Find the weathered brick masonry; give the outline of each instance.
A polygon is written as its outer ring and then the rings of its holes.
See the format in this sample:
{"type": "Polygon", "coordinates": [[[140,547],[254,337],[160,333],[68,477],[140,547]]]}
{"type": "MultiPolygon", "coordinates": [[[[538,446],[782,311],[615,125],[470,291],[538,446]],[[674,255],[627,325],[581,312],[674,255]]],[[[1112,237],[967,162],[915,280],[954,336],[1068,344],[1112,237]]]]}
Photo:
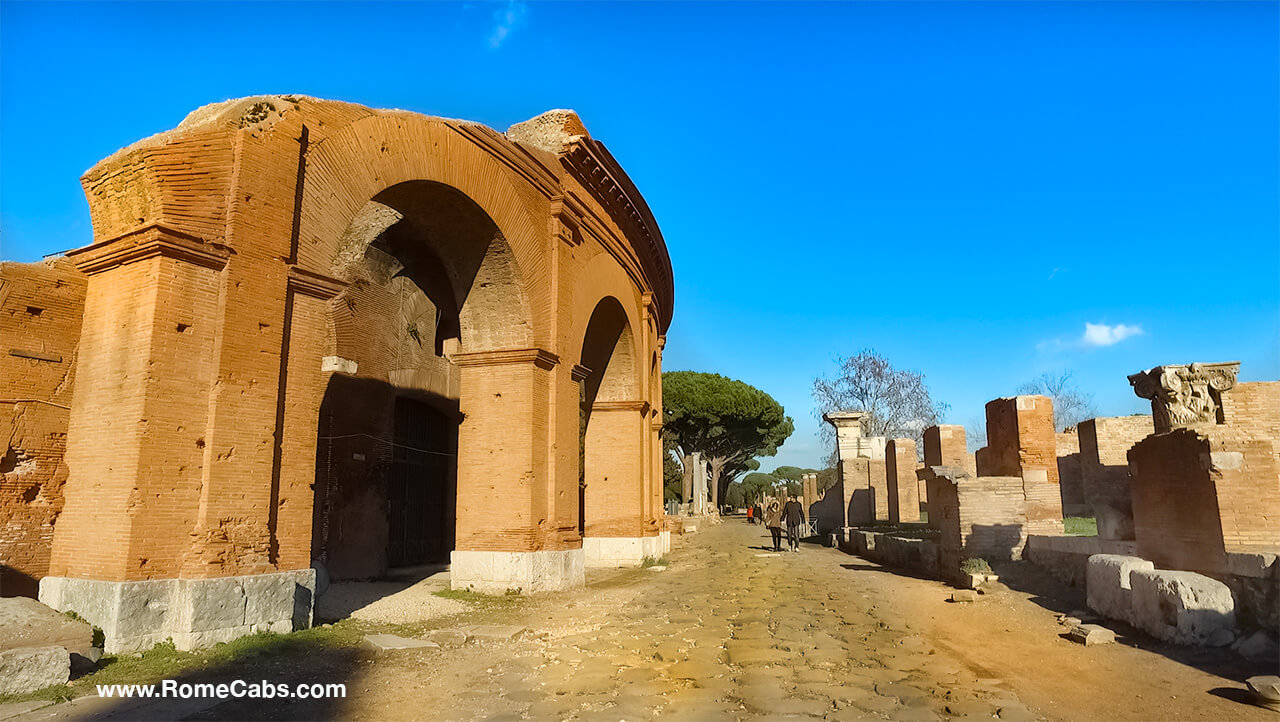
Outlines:
{"type": "Polygon", "coordinates": [[[68,476],[64,456],[86,282],[69,261],[61,258],[34,264],[0,263],[0,444],[0,569],[0,596],[35,596],[39,579],[47,573],[55,521],[63,506],[63,487],[68,476]]]}
{"type": "MultiPolygon", "coordinates": [[[[67,255],[82,275],[83,313],[67,311],[67,323],[80,324],[78,374],[67,412],[66,481],[48,571],[64,587],[164,579],[198,580],[305,569],[318,557],[340,576],[376,576],[389,565],[453,553],[454,584],[495,590],[561,588],[582,584],[583,536],[604,540],[590,549],[627,564],[661,549],[661,354],[672,311],[672,274],[664,242],[641,195],[607,151],[570,111],[554,111],[500,133],[476,124],[296,96],[260,96],[201,107],[176,129],[136,143],[98,164],[83,177],[96,243],[67,255]]],[[[2,547],[5,562],[41,575],[39,544],[2,547]]],[[[45,335],[67,359],[76,355],[75,333],[45,335]]],[[[71,387],[32,389],[36,399],[55,401],[71,387]]],[[[210,640],[205,630],[179,630],[192,645],[210,640]]],[[[55,481],[36,494],[52,511],[55,481]]]]}
{"type": "Polygon", "coordinates": [[[988,445],[976,454],[977,476],[1018,476],[1022,477],[1026,506],[1027,534],[1053,534],[1062,532],[1062,500],[1059,481],[1052,401],[1045,396],[1018,396],[993,400],[986,405],[988,445]]]}
{"type": "Polygon", "coordinates": [[[1110,540],[1133,540],[1133,515],[1129,484],[1128,450],[1154,431],[1151,415],[1135,415],[1124,417],[1101,417],[1081,422],[1078,426],[1080,469],[1085,500],[1097,519],[1099,537],[1110,540]]]}

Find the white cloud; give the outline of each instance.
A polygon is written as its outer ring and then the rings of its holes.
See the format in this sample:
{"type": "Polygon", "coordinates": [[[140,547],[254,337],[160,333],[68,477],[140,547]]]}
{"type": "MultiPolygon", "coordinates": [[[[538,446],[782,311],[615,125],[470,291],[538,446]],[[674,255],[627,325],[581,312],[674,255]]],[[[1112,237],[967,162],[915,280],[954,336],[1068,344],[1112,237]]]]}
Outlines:
{"type": "Polygon", "coordinates": [[[489,39],[489,45],[491,49],[498,49],[515,27],[522,21],[527,9],[526,3],[517,0],[509,0],[505,5],[494,13],[495,25],[489,39]]]}
{"type": "Polygon", "coordinates": [[[1121,324],[1110,326],[1106,324],[1095,324],[1086,322],[1084,333],[1081,340],[1085,346],[1101,347],[1113,345],[1127,338],[1144,333],[1140,326],[1132,326],[1121,324]]]}

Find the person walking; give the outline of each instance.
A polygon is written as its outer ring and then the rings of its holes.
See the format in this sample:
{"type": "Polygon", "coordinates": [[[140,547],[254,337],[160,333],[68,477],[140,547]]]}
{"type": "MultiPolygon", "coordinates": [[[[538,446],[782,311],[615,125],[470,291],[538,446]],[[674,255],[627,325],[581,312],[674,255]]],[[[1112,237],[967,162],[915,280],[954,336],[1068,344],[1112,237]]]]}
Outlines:
{"type": "Polygon", "coordinates": [[[755,524],[754,512],[755,510],[754,505],[748,505],[746,515],[748,524],[755,524]]]}
{"type": "Polygon", "coordinates": [[[769,530],[772,536],[773,547],[773,551],[777,552],[781,552],[782,514],[782,509],[781,505],[777,499],[770,499],[763,514],[763,520],[764,524],[769,530]]]}
{"type": "Polygon", "coordinates": [[[782,510],[782,518],[786,526],[789,544],[792,552],[798,552],[801,526],[805,523],[805,514],[802,505],[793,494],[782,510]]]}

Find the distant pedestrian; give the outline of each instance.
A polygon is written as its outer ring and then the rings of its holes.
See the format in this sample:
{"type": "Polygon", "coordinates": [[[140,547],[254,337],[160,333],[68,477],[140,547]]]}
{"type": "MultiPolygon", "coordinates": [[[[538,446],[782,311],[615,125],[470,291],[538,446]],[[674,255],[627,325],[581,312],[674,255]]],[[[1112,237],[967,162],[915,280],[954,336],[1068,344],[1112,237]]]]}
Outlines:
{"type": "Polygon", "coordinates": [[[769,530],[772,536],[773,551],[778,552],[782,551],[781,547],[782,521],[782,507],[777,499],[771,499],[768,503],[763,515],[763,523],[769,530]]]}
{"type": "Polygon", "coordinates": [[[755,524],[754,511],[754,506],[747,506],[747,513],[746,513],[748,524],[755,524]]]}
{"type": "Polygon", "coordinates": [[[792,552],[798,552],[801,527],[805,522],[805,515],[802,504],[792,495],[782,510],[783,521],[786,526],[789,544],[792,552]]]}

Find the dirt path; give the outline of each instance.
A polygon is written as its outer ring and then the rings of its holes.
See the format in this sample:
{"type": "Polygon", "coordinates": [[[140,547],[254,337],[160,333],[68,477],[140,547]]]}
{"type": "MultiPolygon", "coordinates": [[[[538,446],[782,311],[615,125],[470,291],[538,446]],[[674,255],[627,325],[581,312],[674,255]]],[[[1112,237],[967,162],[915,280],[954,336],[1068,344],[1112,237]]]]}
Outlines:
{"type": "MultiPolygon", "coordinates": [[[[1214,689],[1241,685],[1154,653],[1121,645],[1084,648],[1059,638],[1053,613],[1029,600],[1026,593],[1004,590],[968,605],[946,603],[950,590],[937,582],[899,575],[833,549],[806,546],[800,554],[767,555],[762,530],[735,519],[679,541],[666,571],[635,570],[594,574],[587,591],[536,598],[449,622],[517,624],[528,630],[512,640],[475,642],[453,648],[375,653],[348,649],[301,659],[278,658],[220,673],[250,679],[348,683],[346,700],[307,703],[247,700],[198,705],[118,709],[112,718],[271,719],[305,718],[470,720],[565,719],[610,721],[644,719],[733,720],[787,717],[818,719],[1208,719],[1275,720],[1274,714],[1210,693],[1214,689]]],[[[100,706],[60,705],[63,718],[110,711],[100,706]]]]}

